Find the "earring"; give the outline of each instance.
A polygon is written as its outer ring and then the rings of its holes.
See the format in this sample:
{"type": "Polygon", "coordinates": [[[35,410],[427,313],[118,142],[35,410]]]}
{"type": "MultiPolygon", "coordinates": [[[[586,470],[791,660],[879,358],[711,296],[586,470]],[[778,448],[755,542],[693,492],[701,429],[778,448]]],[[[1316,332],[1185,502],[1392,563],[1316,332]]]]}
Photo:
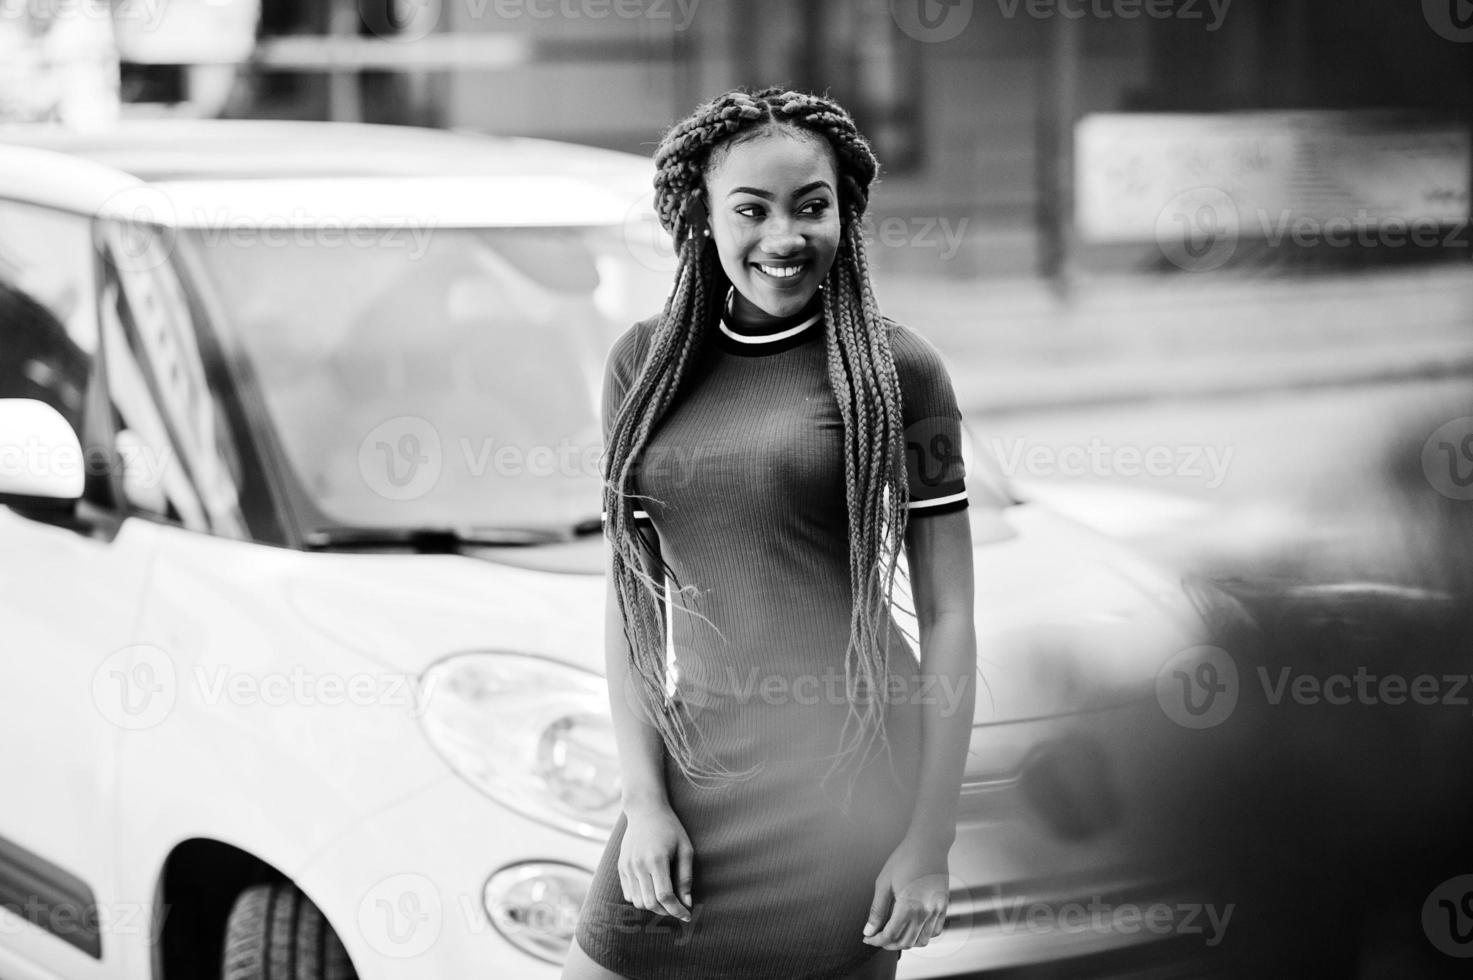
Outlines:
{"type": "Polygon", "coordinates": [[[710,238],[710,229],[707,228],[702,231],[703,238],[704,237],[710,238]]]}

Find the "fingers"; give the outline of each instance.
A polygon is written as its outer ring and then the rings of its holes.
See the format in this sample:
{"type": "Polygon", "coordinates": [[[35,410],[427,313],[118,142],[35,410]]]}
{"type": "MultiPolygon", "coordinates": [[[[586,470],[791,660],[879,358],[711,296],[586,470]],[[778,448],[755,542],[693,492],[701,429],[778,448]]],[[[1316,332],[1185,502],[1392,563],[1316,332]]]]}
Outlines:
{"type": "Polygon", "coordinates": [[[911,922],[913,914],[918,910],[912,900],[897,899],[889,917],[880,931],[864,940],[868,944],[890,948],[899,948],[895,945],[901,939],[911,922]]]}
{"type": "Polygon", "coordinates": [[[689,915],[677,897],[671,880],[669,860],[665,860],[657,863],[649,874],[655,901],[651,911],[660,912],[685,920],[689,915]]]}
{"type": "Polygon", "coordinates": [[[874,942],[874,935],[886,921],[889,915],[892,896],[890,890],[886,884],[878,884],[866,924],[863,928],[863,935],[869,937],[864,942],[874,942]]]}
{"type": "Polygon", "coordinates": [[[653,885],[650,875],[642,869],[636,869],[635,878],[639,891],[639,900],[634,903],[639,907],[649,911],[654,911],[658,908],[653,885]]]}
{"type": "Polygon", "coordinates": [[[945,930],[949,911],[949,907],[943,907],[937,915],[932,933],[930,939],[938,938],[945,930]]]}
{"type": "Polygon", "coordinates": [[[938,938],[944,929],[946,914],[946,909],[939,909],[928,917],[921,930],[918,945],[925,946],[932,940],[938,938]]]}
{"type": "Polygon", "coordinates": [[[923,909],[917,908],[912,911],[903,930],[900,938],[896,945],[900,949],[907,949],[916,946],[926,918],[923,909]]]}
{"type": "MultiPolygon", "coordinates": [[[[619,866],[620,883],[625,899],[637,908],[656,913],[672,915],[685,921],[690,921],[691,913],[676,894],[671,882],[668,860],[653,859],[644,867],[633,861],[626,867],[622,862],[619,866]]],[[[689,891],[692,876],[690,870],[693,861],[693,853],[683,853],[680,860],[682,888],[686,896],[685,903],[690,904],[689,891]]]]}
{"type": "Polygon", "coordinates": [[[913,946],[925,947],[934,936],[938,913],[934,912],[923,916],[919,921],[913,946]]]}
{"type": "MultiPolygon", "coordinates": [[[[915,946],[924,946],[942,933],[947,909],[934,907],[929,911],[923,902],[908,897],[897,900],[882,929],[863,939],[864,943],[889,949],[906,949],[915,946]]],[[[875,921],[881,914],[872,907],[870,922],[875,921]]]]}
{"type": "Polygon", "coordinates": [[[694,849],[688,841],[682,841],[678,851],[678,878],[677,882],[681,900],[688,909],[693,905],[692,900],[693,868],[694,849]]]}

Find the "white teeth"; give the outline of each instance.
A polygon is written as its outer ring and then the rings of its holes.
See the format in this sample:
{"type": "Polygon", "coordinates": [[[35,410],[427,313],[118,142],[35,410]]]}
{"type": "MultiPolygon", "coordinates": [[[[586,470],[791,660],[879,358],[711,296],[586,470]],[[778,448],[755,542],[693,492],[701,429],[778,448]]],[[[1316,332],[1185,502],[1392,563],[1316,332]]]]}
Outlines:
{"type": "Polygon", "coordinates": [[[776,267],[764,265],[758,265],[759,269],[768,275],[777,278],[788,278],[796,275],[801,272],[801,266],[785,267],[776,267]]]}

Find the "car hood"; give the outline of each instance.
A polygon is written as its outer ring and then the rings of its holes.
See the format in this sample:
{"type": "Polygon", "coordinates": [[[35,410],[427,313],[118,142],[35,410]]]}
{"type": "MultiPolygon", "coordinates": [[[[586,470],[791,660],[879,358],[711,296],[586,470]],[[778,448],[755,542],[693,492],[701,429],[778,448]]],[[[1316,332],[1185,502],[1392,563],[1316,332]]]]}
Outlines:
{"type": "Polygon", "coordinates": [[[1154,695],[1157,673],[1179,653],[1208,641],[1203,619],[1183,588],[1182,576],[1118,542],[1041,506],[1026,503],[1007,508],[999,519],[1017,533],[977,545],[974,558],[975,602],[979,681],[974,723],[991,724],[1099,709],[1154,695]]]}
{"type": "MultiPolygon", "coordinates": [[[[1150,695],[1160,666],[1184,648],[1203,642],[1201,621],[1175,576],[1110,539],[1036,505],[1021,504],[974,523],[978,678],[975,723],[988,724],[1090,710],[1150,695]]],[[[604,575],[602,537],[548,547],[477,549],[465,555],[310,554],[284,583],[287,602],[313,630],[395,670],[417,671],[450,654],[473,650],[513,650],[540,655],[603,673],[604,575]]],[[[915,619],[897,611],[901,627],[915,636],[915,619]]],[[[910,609],[910,597],[901,592],[896,609],[910,609]]]]}

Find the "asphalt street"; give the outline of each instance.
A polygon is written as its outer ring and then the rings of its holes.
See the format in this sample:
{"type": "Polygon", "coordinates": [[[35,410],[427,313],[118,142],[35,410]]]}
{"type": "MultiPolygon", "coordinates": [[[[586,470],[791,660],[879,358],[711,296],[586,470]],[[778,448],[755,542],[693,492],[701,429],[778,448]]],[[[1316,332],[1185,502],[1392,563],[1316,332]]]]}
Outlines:
{"type": "MultiPolygon", "coordinates": [[[[995,415],[969,415],[977,452],[991,453],[1008,476],[1079,519],[1173,561],[1195,566],[1235,557],[1240,561],[1298,543],[1308,531],[1385,523],[1399,504],[1386,484],[1386,469],[1398,460],[1407,467],[1421,464],[1424,448],[1438,429],[1473,415],[1473,376],[1241,394],[1230,397],[1168,400],[995,415]]],[[[1435,469],[1421,490],[1434,494],[1435,469]]]]}

